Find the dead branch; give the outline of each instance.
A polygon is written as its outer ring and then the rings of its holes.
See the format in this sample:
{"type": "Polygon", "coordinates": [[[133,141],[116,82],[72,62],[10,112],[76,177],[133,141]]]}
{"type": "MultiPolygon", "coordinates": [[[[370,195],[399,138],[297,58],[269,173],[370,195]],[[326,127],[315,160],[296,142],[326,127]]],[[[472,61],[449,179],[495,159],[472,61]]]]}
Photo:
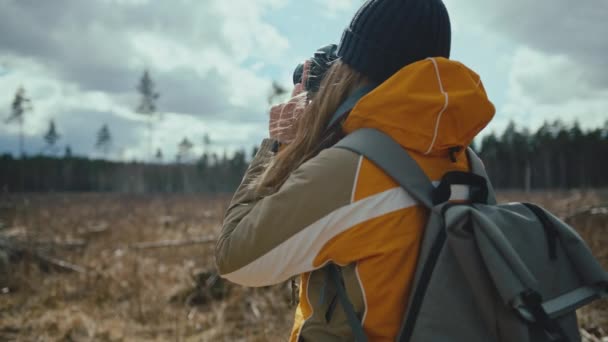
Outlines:
{"type": "Polygon", "coordinates": [[[31,241],[26,243],[38,247],[54,248],[58,248],[66,250],[71,250],[85,248],[87,244],[87,240],[79,240],[63,241],[41,240],[36,241],[31,241]]]}
{"type": "Polygon", "coordinates": [[[0,340],[4,341],[15,340],[17,339],[17,337],[21,330],[17,327],[13,326],[7,326],[3,327],[0,327],[0,340]]]}
{"type": "Polygon", "coordinates": [[[34,253],[34,255],[38,261],[44,263],[46,265],[61,271],[67,272],[86,273],[86,270],[78,265],[72,264],[66,261],[51,257],[38,253],[34,253]]]}
{"type": "Polygon", "coordinates": [[[44,270],[48,270],[52,269],[64,272],[69,272],[86,273],[85,269],[79,266],[60,259],[55,258],[44,254],[41,247],[35,243],[29,242],[25,242],[0,236],[0,251],[4,251],[12,262],[16,262],[28,256],[37,262],[40,268],[44,270]]]}
{"type": "Polygon", "coordinates": [[[579,210],[565,217],[564,220],[567,222],[573,219],[575,219],[581,216],[587,216],[604,215],[608,215],[608,203],[603,205],[590,207],[579,210]]]}
{"type": "Polygon", "coordinates": [[[146,249],[165,248],[172,247],[176,247],[215,242],[218,239],[214,236],[205,236],[201,237],[192,238],[187,240],[166,240],[150,242],[144,242],[133,244],[131,248],[139,250],[146,249]]]}
{"type": "Polygon", "coordinates": [[[584,329],[579,329],[583,341],[586,342],[601,342],[600,338],[599,338],[588,332],[584,329]]]}
{"type": "Polygon", "coordinates": [[[105,223],[101,223],[99,224],[91,225],[88,227],[79,229],[77,234],[84,235],[96,235],[105,232],[109,229],[109,225],[105,223]]]}

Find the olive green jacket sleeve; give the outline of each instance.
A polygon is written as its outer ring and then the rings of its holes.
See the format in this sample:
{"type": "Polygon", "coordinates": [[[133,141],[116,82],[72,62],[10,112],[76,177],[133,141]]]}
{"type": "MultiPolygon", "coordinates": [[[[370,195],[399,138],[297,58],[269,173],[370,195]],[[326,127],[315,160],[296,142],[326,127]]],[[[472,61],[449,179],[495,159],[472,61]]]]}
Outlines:
{"type": "Polygon", "coordinates": [[[273,141],[265,140],[250,166],[227,211],[220,236],[216,246],[216,262],[220,275],[231,281],[248,286],[263,286],[275,284],[288,279],[292,276],[313,270],[318,266],[314,261],[322,247],[333,237],[348,228],[338,224],[343,217],[354,213],[348,208],[352,197],[353,186],[360,157],[352,152],[340,149],[327,149],[295,170],[277,192],[266,196],[257,193],[251,185],[252,181],[260,175],[273,156],[271,149],[273,141]]]}

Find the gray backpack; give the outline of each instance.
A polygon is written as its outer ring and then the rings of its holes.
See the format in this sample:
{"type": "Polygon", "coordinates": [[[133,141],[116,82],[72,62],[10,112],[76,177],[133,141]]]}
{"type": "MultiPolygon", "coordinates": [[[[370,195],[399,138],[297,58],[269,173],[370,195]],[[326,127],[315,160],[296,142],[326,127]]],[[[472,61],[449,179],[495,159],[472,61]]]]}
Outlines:
{"type": "MultiPolygon", "coordinates": [[[[348,135],[335,146],[363,155],[382,169],[431,212],[423,239],[412,292],[397,341],[430,342],[466,341],[470,342],[515,341],[519,342],[580,341],[575,310],[608,293],[608,276],[575,230],[545,210],[533,204],[521,203],[497,204],[493,190],[480,160],[472,151],[468,151],[472,173],[450,172],[445,175],[438,187],[434,187],[426,175],[404,149],[385,134],[373,129],[362,129],[348,135]],[[453,187],[468,188],[470,200],[466,203],[449,201],[453,187]]],[[[347,297],[338,268],[332,264],[327,268],[329,277],[337,288],[338,298],[347,317],[356,341],[367,341],[358,317],[347,297]]]]}

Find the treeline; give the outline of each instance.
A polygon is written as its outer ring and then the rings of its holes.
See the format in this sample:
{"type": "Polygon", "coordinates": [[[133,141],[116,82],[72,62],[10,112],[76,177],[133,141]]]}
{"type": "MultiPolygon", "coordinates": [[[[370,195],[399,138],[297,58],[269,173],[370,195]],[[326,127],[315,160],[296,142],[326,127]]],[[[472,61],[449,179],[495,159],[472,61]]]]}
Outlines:
{"type": "Polygon", "coordinates": [[[519,129],[512,122],[501,135],[488,135],[483,138],[478,150],[495,187],[505,189],[559,189],[608,187],[608,122],[601,128],[584,131],[576,123],[569,127],[557,121],[551,124],[546,123],[533,133],[525,129],[519,129]]]}
{"type": "Polygon", "coordinates": [[[107,192],[142,193],[173,193],[177,192],[216,193],[225,193],[234,191],[239,184],[248,164],[245,151],[238,151],[231,157],[204,156],[194,163],[175,163],[171,164],[130,162],[117,162],[105,160],[98,160],[71,156],[57,157],[39,156],[16,159],[9,155],[0,156],[0,192],[107,192]]]}
{"type": "MultiPolygon", "coordinates": [[[[91,191],[141,193],[154,192],[197,192],[214,193],[235,191],[248,165],[248,157],[245,151],[239,151],[231,157],[205,154],[195,162],[169,164],[133,162],[128,163],[75,157],[68,154],[63,157],[36,156],[17,159],[9,155],[0,156],[0,190],[11,192],[32,192],[61,191],[87,192],[91,191]]],[[[496,188],[505,189],[559,189],[608,187],[608,127],[584,131],[576,124],[568,127],[559,122],[544,125],[532,133],[525,129],[519,129],[511,123],[501,135],[490,134],[483,137],[476,149],[483,160],[496,188]]]]}

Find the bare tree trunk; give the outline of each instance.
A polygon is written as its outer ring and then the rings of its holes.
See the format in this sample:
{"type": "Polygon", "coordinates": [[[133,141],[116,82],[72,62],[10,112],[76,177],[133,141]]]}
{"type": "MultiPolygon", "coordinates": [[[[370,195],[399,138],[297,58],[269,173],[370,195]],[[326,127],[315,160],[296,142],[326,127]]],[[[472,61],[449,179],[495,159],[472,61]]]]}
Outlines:
{"type": "Polygon", "coordinates": [[[552,178],[553,173],[551,167],[551,160],[549,156],[545,155],[543,159],[543,165],[545,173],[545,179],[544,181],[545,185],[545,189],[549,189],[553,187],[555,187],[555,185],[553,182],[553,176],[552,178]]]}
{"type": "Polygon", "coordinates": [[[24,154],[24,146],[23,127],[23,119],[19,120],[19,149],[21,157],[23,158],[24,154]]]}
{"type": "Polygon", "coordinates": [[[151,113],[148,119],[148,150],[149,162],[150,164],[153,160],[154,156],[153,157],[152,146],[152,115],[151,113]]]}
{"type": "Polygon", "coordinates": [[[203,244],[212,243],[216,241],[218,237],[209,235],[209,236],[192,237],[186,240],[165,240],[150,242],[140,242],[134,244],[130,247],[136,250],[149,249],[165,248],[172,247],[179,247],[199,244],[203,244]]]}
{"type": "Polygon", "coordinates": [[[559,158],[558,163],[559,161],[559,171],[560,179],[559,177],[560,187],[562,189],[566,189],[568,188],[567,179],[567,167],[565,157],[563,153],[560,153],[558,157],[559,158]]]}
{"type": "Polygon", "coordinates": [[[23,129],[23,119],[19,119],[19,150],[20,156],[19,160],[20,168],[20,184],[21,188],[20,191],[25,191],[25,169],[24,164],[25,160],[24,142],[23,129]]]}
{"type": "Polygon", "coordinates": [[[525,170],[525,178],[524,180],[525,192],[528,193],[531,191],[531,180],[532,176],[531,169],[530,161],[528,160],[526,161],[525,170]]]}

